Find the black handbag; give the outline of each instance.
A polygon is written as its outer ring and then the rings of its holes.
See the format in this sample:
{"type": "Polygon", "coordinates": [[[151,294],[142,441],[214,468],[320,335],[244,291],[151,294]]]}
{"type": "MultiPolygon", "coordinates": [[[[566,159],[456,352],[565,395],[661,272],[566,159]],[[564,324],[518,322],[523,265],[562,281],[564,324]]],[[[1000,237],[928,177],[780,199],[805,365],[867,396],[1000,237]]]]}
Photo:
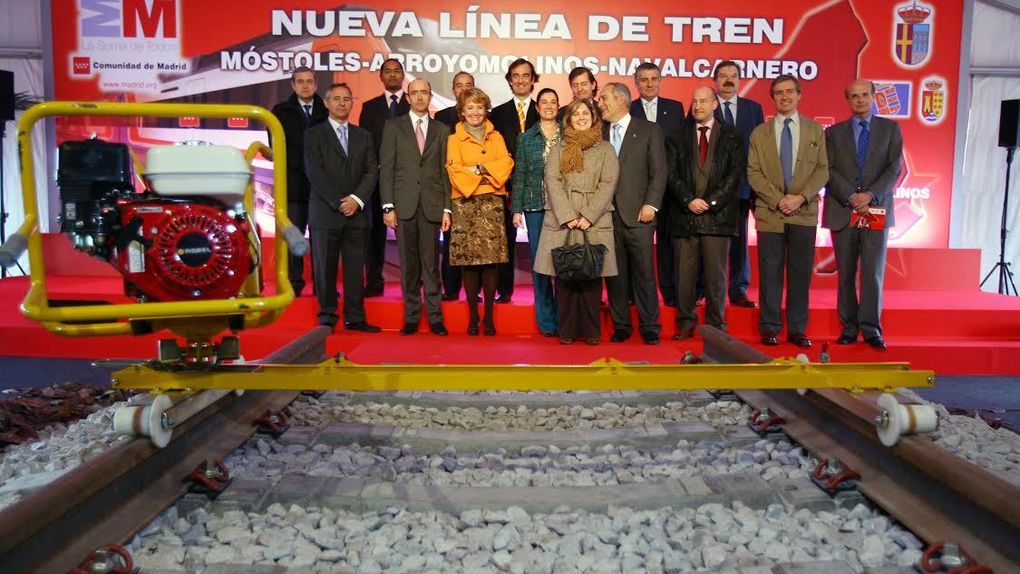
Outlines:
{"type": "Polygon", "coordinates": [[[604,244],[590,244],[586,230],[582,230],[584,242],[570,244],[571,230],[568,230],[563,246],[552,249],[551,253],[554,270],[558,279],[562,281],[573,282],[586,281],[599,278],[602,272],[607,248],[604,244]]]}

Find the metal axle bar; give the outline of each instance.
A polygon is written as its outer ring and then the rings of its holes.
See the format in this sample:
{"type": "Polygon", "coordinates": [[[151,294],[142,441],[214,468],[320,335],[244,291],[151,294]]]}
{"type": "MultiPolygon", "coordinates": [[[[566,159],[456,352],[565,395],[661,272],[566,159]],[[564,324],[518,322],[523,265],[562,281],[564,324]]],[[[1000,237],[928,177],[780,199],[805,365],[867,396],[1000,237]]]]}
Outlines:
{"type": "Polygon", "coordinates": [[[156,363],[138,364],[113,373],[113,386],[119,388],[151,389],[161,391],[191,389],[394,391],[521,391],[763,389],[838,388],[859,392],[867,390],[889,391],[895,388],[933,386],[934,372],[910,370],[908,363],[807,363],[786,359],[778,359],[766,364],[744,365],[705,364],[685,365],[628,364],[608,357],[586,365],[361,365],[339,358],[314,365],[222,365],[206,369],[176,369],[156,363]]]}

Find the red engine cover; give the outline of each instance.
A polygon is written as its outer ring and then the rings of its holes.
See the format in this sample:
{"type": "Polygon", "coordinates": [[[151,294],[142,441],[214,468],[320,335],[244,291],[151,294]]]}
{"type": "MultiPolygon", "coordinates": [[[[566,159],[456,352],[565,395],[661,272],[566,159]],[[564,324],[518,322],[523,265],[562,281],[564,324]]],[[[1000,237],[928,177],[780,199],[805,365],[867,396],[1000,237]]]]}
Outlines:
{"type": "Polygon", "coordinates": [[[126,248],[117,250],[113,263],[131,284],[151,301],[223,299],[237,296],[246,278],[255,266],[248,240],[249,226],[246,219],[239,221],[218,208],[196,203],[175,203],[155,200],[138,202],[123,202],[120,206],[122,229],[137,229],[137,236],[126,248]]]}

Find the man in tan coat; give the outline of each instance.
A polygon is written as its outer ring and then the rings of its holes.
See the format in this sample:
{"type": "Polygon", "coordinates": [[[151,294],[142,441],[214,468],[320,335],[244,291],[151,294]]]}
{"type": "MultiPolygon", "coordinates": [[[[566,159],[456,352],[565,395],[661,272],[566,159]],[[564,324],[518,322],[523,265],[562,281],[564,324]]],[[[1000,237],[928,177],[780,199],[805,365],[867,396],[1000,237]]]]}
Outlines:
{"type": "Polygon", "coordinates": [[[828,172],[825,135],[819,124],[799,114],[797,110],[802,90],[797,78],[782,74],[771,83],[771,95],[776,107],[776,115],[772,120],[758,126],[751,134],[748,158],[748,181],[756,196],[755,215],[758,240],[760,318],[759,329],[764,345],[778,345],[777,335],[782,328],[781,301],[785,275],[788,279],[786,306],[788,342],[803,348],[809,348],[812,344],[806,333],[808,314],[808,302],[818,218],[819,192],[828,179],[828,172]]]}

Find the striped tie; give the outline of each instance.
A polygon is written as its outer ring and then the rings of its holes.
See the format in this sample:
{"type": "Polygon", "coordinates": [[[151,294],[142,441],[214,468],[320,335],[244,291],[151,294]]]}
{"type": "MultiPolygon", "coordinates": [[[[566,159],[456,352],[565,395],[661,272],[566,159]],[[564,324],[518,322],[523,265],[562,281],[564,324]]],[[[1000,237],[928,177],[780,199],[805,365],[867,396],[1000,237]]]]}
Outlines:
{"type": "Polygon", "coordinates": [[[518,100],[517,105],[517,112],[519,123],[519,127],[521,132],[525,132],[526,116],[524,110],[524,103],[518,100]]]}

